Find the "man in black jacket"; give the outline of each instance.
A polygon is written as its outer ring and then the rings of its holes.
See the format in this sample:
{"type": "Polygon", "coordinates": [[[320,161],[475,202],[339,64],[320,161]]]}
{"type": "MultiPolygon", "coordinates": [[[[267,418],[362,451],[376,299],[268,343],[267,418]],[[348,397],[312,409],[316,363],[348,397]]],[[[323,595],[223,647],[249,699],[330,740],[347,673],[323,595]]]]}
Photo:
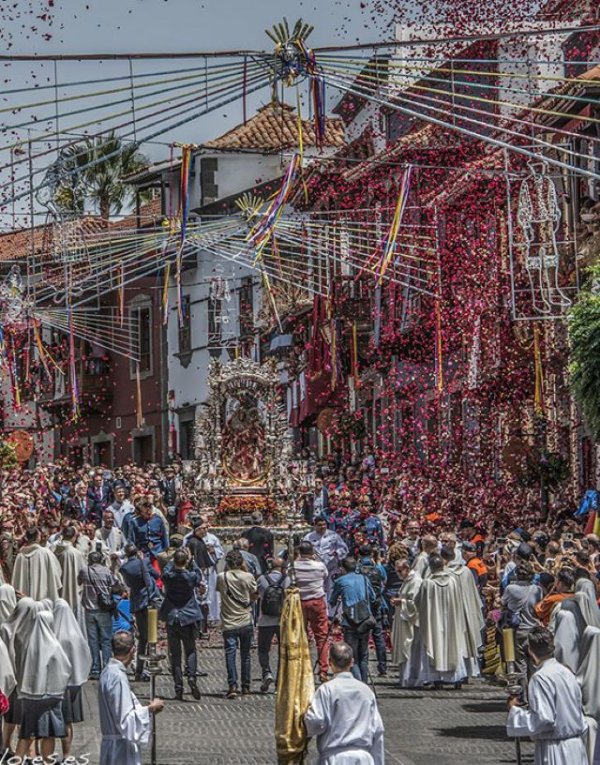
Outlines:
{"type": "Polygon", "coordinates": [[[120,573],[130,592],[130,607],[135,619],[138,631],[137,654],[135,676],[135,681],[148,681],[150,677],[149,673],[144,671],[144,661],[140,657],[146,654],[147,650],[148,624],[148,608],[151,602],[159,593],[156,583],[159,575],[134,544],[127,544],[124,551],[126,558],[120,569],[120,573]]]}
{"type": "Polygon", "coordinates": [[[270,530],[263,526],[263,517],[261,511],[255,511],[251,516],[253,525],[251,528],[242,532],[242,536],[247,539],[249,544],[248,551],[259,559],[262,574],[268,572],[268,560],[273,557],[273,536],[270,530]]]}
{"type": "Polygon", "coordinates": [[[186,673],[191,693],[195,699],[200,699],[200,692],[197,683],[197,657],[195,640],[202,615],[196,595],[196,589],[200,587],[202,582],[201,571],[185,550],[177,550],[173,556],[173,560],[167,564],[162,574],[165,598],[161,607],[160,616],[167,624],[167,635],[172,674],[174,679],[175,695],[176,700],[183,700],[182,644],[186,662],[186,673]]]}

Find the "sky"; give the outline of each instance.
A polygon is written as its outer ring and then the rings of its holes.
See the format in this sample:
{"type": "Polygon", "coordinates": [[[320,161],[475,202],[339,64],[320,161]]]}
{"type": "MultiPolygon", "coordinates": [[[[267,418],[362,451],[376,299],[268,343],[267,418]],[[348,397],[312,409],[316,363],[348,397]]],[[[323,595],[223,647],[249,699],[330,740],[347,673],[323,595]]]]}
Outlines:
{"type": "MultiPolygon", "coordinates": [[[[263,30],[286,17],[292,24],[299,16],[316,27],[309,41],[314,47],[393,40],[395,21],[419,30],[426,21],[443,22],[443,34],[473,32],[491,20],[523,15],[533,0],[97,0],[95,0],[0,0],[0,52],[30,55],[92,53],[165,53],[177,51],[272,50],[272,44],[263,30]]],[[[28,182],[23,156],[13,185],[9,186],[8,154],[18,141],[33,140],[33,153],[50,148],[43,135],[54,128],[54,106],[51,102],[33,109],[11,110],[40,99],[41,92],[10,94],[7,90],[53,84],[56,71],[52,63],[12,62],[0,64],[4,92],[0,92],[0,104],[7,122],[14,128],[0,133],[0,194],[26,194],[28,182]],[[28,125],[21,124],[33,118],[38,122],[28,125]]],[[[167,158],[171,141],[199,143],[221,134],[243,120],[241,99],[143,146],[143,151],[152,161],[167,158]]],[[[124,76],[130,71],[128,62],[57,62],[56,75],[58,83],[124,76]]],[[[61,105],[60,129],[78,125],[90,116],[61,117],[65,110],[88,107],[87,92],[100,86],[83,86],[66,90],[59,88],[59,97],[76,94],[79,100],[61,105]]],[[[185,60],[133,62],[134,73],[173,71],[198,65],[198,61],[185,60]]],[[[12,208],[11,204],[0,209],[0,229],[26,224],[27,198],[22,199],[12,208]]],[[[271,99],[268,87],[247,99],[248,114],[271,99]]],[[[33,163],[39,172],[48,164],[45,159],[33,163]]],[[[42,100],[51,100],[54,91],[45,89],[42,100]]],[[[87,125],[81,131],[94,132],[95,125],[87,125]]],[[[107,111],[91,112],[99,120],[107,111]]]]}
{"type": "MultiPolygon", "coordinates": [[[[315,46],[371,41],[393,36],[392,14],[375,13],[371,18],[369,4],[358,0],[326,0],[306,2],[302,0],[162,0],[3,0],[0,4],[0,45],[13,54],[156,53],[250,49],[271,50],[273,45],[263,31],[286,16],[292,24],[300,16],[316,26],[310,40],[315,46]]],[[[169,148],[163,144],[171,141],[200,143],[221,134],[243,120],[242,103],[238,102],[160,137],[157,143],[144,145],[143,151],[152,161],[168,157],[169,148]]],[[[49,63],[11,62],[0,65],[5,87],[12,89],[53,83],[55,65],[49,63]]],[[[128,74],[128,62],[59,62],[55,67],[59,83],[128,74]]],[[[41,138],[54,124],[44,119],[54,112],[54,105],[17,113],[24,121],[34,114],[39,123],[21,127],[0,137],[0,148],[34,137],[34,153],[49,146],[41,138]]],[[[134,62],[134,73],[165,71],[197,66],[197,61],[185,60],[134,62]]],[[[29,93],[3,95],[5,108],[31,103],[33,94],[29,93]]],[[[249,114],[270,99],[269,88],[246,100],[249,114]]],[[[13,207],[9,205],[3,209],[0,226],[5,230],[13,225],[13,207]]],[[[27,224],[24,214],[29,202],[23,198],[16,203],[17,225],[27,224]]],[[[15,192],[22,194],[26,192],[23,163],[16,175],[15,192]]],[[[61,120],[64,126],[82,123],[80,117],[61,120]]],[[[7,148],[0,155],[0,163],[8,165],[7,148]]],[[[10,179],[0,168],[0,182],[10,179]]],[[[8,121],[13,125],[22,123],[12,115],[8,121]]],[[[85,94],[83,86],[68,93],[85,94]]],[[[54,92],[45,90],[44,100],[51,98],[54,92]]],[[[86,107],[86,100],[78,100],[77,108],[86,107]]],[[[11,186],[4,193],[13,193],[11,186]]]]}

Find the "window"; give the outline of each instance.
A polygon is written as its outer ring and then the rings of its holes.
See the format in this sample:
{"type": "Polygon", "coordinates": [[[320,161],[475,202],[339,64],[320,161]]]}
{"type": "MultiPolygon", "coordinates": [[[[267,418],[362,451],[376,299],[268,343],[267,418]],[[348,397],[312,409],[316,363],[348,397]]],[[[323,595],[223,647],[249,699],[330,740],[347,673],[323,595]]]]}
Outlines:
{"type": "Polygon", "coordinates": [[[252,276],[242,277],[239,295],[240,338],[244,338],[254,334],[254,316],[253,293],[253,280],[252,276]]]}
{"type": "MultiPolygon", "coordinates": [[[[148,299],[137,304],[130,305],[129,310],[131,324],[130,337],[133,354],[139,359],[139,364],[140,374],[146,377],[151,376],[153,372],[152,345],[152,307],[148,299]]],[[[132,361],[130,369],[132,376],[135,376],[136,366],[135,361],[132,361]]]]}
{"type": "Polygon", "coordinates": [[[191,303],[189,295],[183,295],[182,304],[181,308],[182,314],[178,329],[178,342],[179,354],[183,355],[190,354],[192,350],[191,333],[191,303]]]}
{"type": "Polygon", "coordinates": [[[194,458],[194,419],[180,420],[179,435],[179,449],[182,459],[186,460],[190,460],[194,458]]]}
{"type": "Polygon", "coordinates": [[[218,168],[218,160],[215,158],[201,158],[200,165],[201,178],[200,179],[201,184],[202,206],[218,199],[218,187],[216,183],[216,175],[218,168]]]}

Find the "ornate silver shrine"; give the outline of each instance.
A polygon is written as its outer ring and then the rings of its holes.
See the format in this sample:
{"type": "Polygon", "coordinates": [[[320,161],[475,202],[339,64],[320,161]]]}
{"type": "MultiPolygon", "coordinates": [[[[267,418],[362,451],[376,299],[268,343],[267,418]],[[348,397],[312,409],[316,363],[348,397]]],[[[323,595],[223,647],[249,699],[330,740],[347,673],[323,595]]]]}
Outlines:
{"type": "Polygon", "coordinates": [[[286,514],[292,483],[290,472],[291,446],[286,413],[280,399],[278,373],[272,360],[262,365],[246,358],[239,358],[225,364],[213,359],[210,364],[208,377],[209,395],[206,404],[200,408],[196,422],[197,493],[203,506],[214,511],[226,521],[258,509],[270,515],[286,514]]]}

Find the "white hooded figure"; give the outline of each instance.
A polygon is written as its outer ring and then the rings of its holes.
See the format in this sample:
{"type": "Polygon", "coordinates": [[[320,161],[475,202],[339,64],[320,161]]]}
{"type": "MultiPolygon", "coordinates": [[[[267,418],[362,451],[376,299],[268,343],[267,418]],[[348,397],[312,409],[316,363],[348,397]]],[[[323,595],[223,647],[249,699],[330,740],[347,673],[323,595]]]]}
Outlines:
{"type": "Polygon", "coordinates": [[[15,663],[18,697],[23,700],[19,740],[16,754],[22,757],[26,755],[32,742],[41,739],[40,752],[43,757],[48,757],[54,752],[55,737],[65,738],[66,732],[62,710],[63,699],[71,673],[71,664],[53,631],[53,613],[49,610],[40,610],[34,608],[34,620],[27,643],[16,647],[16,659],[15,663]]]}
{"type": "Polygon", "coordinates": [[[82,632],[69,603],[63,599],[58,599],[54,605],[54,614],[53,631],[71,664],[71,671],[64,697],[62,708],[67,735],[62,742],[64,761],[69,759],[73,737],[73,724],[83,722],[82,687],[89,677],[92,665],[92,658],[88,643],[82,632]]]}
{"type": "Polygon", "coordinates": [[[577,674],[577,679],[581,688],[583,709],[588,727],[587,747],[588,751],[589,765],[600,765],[600,749],[597,745],[598,741],[597,734],[598,723],[600,719],[600,628],[589,626],[584,631],[581,642],[580,662],[577,674]]]}
{"type": "Polygon", "coordinates": [[[9,584],[2,584],[0,587],[0,625],[6,621],[11,615],[15,609],[17,604],[17,600],[15,590],[13,586],[9,584]]]}

